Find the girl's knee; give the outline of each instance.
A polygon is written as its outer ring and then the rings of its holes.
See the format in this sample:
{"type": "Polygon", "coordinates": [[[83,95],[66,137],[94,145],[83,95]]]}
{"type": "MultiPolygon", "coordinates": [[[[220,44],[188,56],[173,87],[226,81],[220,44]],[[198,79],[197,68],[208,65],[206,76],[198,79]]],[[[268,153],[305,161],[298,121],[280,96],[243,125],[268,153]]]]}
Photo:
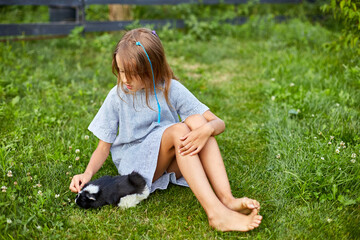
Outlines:
{"type": "Polygon", "coordinates": [[[199,114],[195,114],[185,118],[187,119],[183,122],[192,130],[198,128],[207,123],[207,121],[203,115],[199,114]]]}
{"type": "Polygon", "coordinates": [[[174,139],[178,139],[183,136],[190,132],[192,130],[184,123],[177,123],[167,129],[166,131],[168,131],[174,139]]]}

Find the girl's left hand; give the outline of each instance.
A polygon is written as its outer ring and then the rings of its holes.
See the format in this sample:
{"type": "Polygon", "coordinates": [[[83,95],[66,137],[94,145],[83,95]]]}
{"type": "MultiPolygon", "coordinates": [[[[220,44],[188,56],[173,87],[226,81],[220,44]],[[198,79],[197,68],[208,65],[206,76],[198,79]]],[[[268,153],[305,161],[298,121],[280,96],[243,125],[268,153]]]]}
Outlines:
{"type": "Polygon", "coordinates": [[[182,156],[188,155],[195,155],[199,153],[205,145],[209,138],[212,134],[213,130],[210,128],[212,127],[207,124],[205,124],[205,125],[190,132],[184,136],[180,138],[182,144],[180,145],[179,152],[182,156]]]}

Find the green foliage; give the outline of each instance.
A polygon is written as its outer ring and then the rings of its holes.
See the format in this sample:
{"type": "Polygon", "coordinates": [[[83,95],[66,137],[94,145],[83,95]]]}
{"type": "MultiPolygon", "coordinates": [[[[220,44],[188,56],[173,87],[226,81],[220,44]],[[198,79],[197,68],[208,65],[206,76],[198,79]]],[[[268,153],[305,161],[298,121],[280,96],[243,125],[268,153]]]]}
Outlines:
{"type": "Polygon", "coordinates": [[[84,26],[77,26],[79,27],[75,27],[71,32],[68,37],[69,43],[75,47],[77,47],[81,46],[85,43],[84,34],[84,26]]]}
{"type": "Polygon", "coordinates": [[[17,23],[29,23],[44,22],[48,22],[49,20],[49,11],[47,6],[0,6],[0,23],[4,24],[17,23]]]}
{"type": "Polygon", "coordinates": [[[334,17],[337,21],[341,22],[342,26],[342,34],[337,41],[329,46],[332,47],[339,51],[341,49],[344,47],[346,48],[350,47],[356,49],[360,55],[360,45],[359,41],[360,33],[360,2],[356,0],[332,0],[330,4],[325,4],[321,7],[323,12],[332,12],[334,17]]]}

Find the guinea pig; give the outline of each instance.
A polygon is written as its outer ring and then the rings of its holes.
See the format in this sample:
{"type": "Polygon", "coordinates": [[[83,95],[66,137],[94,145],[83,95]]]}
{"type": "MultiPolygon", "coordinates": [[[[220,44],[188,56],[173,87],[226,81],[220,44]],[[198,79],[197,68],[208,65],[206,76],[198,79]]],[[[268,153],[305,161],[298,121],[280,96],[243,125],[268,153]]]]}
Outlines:
{"type": "Polygon", "coordinates": [[[97,208],[106,205],[116,205],[122,208],[127,208],[136,206],[140,202],[148,197],[150,192],[145,180],[140,174],[136,172],[132,172],[131,174],[119,176],[104,176],[98,179],[85,184],[81,191],[77,195],[75,200],[76,204],[85,209],[92,208],[97,208]]]}

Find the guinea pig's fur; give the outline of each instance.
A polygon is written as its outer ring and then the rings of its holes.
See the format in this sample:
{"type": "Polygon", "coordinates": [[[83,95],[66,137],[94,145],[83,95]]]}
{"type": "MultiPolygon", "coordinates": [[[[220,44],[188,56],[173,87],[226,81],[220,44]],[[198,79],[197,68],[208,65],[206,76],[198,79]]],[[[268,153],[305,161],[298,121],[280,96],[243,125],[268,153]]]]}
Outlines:
{"type": "Polygon", "coordinates": [[[132,172],[131,174],[119,176],[104,176],[98,179],[85,184],[81,191],[77,195],[75,200],[76,204],[85,209],[92,208],[97,208],[108,204],[112,205],[116,205],[123,208],[127,208],[132,207],[136,205],[141,201],[147,198],[149,194],[149,188],[147,187],[145,179],[137,172],[132,172]]]}

